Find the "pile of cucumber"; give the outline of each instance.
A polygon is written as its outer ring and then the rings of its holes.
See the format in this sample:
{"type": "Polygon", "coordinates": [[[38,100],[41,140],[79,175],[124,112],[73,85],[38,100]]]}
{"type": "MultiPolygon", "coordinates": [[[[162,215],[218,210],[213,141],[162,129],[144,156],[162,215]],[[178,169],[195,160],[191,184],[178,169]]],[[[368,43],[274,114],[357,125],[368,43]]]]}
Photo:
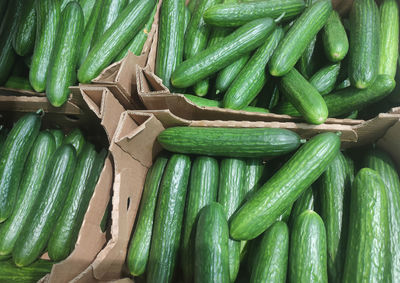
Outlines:
{"type": "Polygon", "coordinates": [[[7,259],[11,257],[14,264],[19,267],[29,266],[33,263],[46,251],[52,261],[60,261],[66,258],[74,249],[82,222],[102,170],[107,153],[103,148],[99,154],[94,145],[87,141],[79,129],[72,130],[66,137],[61,129],[49,129],[40,131],[42,110],[35,113],[28,113],[18,120],[8,133],[4,128],[0,132],[0,259],[7,259]]]}
{"type": "Polygon", "coordinates": [[[158,141],[167,151],[158,156],[147,174],[139,211],[126,259],[127,266],[132,276],[139,277],[148,282],[294,282],[393,282],[400,277],[400,187],[399,176],[393,161],[387,153],[372,146],[341,152],[339,133],[324,133],[316,135],[306,142],[295,133],[285,129],[251,128],[242,129],[222,128],[171,127],[159,134],[158,141]]]}
{"type": "MultiPolygon", "coordinates": [[[[155,73],[171,91],[185,93],[188,99],[201,106],[221,107],[245,111],[250,106],[257,106],[253,111],[270,112],[302,117],[310,124],[322,124],[328,117],[357,118],[357,112],[376,102],[381,101],[393,91],[398,62],[399,46],[399,8],[396,0],[383,0],[379,6],[374,0],[355,0],[348,16],[342,17],[332,9],[331,0],[270,0],[248,1],[226,0],[191,0],[186,7],[183,0],[165,0],[161,5],[158,44],[155,73]]],[[[382,105],[385,111],[396,102],[382,105]]]]}
{"type": "Polygon", "coordinates": [[[33,0],[29,1],[17,0],[6,0],[0,2],[0,16],[2,20],[0,28],[0,85],[10,88],[32,90],[39,92],[46,92],[49,101],[54,107],[59,107],[65,103],[69,94],[69,87],[75,84],[77,80],[82,83],[88,83],[110,64],[125,57],[129,50],[137,55],[140,55],[151,28],[156,10],[156,0],[129,1],[125,0],[33,0]]]}

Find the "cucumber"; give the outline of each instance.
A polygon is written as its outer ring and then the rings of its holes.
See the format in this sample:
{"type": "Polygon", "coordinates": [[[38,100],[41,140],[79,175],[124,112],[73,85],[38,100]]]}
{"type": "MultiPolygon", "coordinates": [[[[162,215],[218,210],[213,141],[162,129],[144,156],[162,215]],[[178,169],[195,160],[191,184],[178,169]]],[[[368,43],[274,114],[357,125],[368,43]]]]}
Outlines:
{"type": "Polygon", "coordinates": [[[76,68],[78,57],[78,53],[83,31],[84,23],[83,13],[81,7],[76,1],[72,1],[64,8],[57,33],[56,42],[52,52],[51,59],[48,67],[48,71],[46,89],[46,95],[49,101],[53,106],[58,107],[62,106],[67,100],[70,93],[69,87],[75,83],[76,79],[76,68]]]}
{"type": "Polygon", "coordinates": [[[176,263],[178,258],[178,254],[185,203],[191,163],[190,159],[187,155],[175,154],[168,161],[160,187],[160,196],[157,202],[153,232],[147,270],[146,282],[152,283],[167,282],[172,282],[172,278],[176,263]]]}
{"type": "Polygon", "coordinates": [[[42,254],[51,235],[51,233],[63,208],[65,201],[75,169],[76,157],[75,149],[69,144],[65,144],[58,148],[51,159],[45,174],[39,194],[41,197],[36,200],[32,209],[33,213],[29,220],[23,228],[16,242],[12,253],[15,264],[19,267],[30,265],[33,262],[42,254]]]}
{"type": "Polygon", "coordinates": [[[17,201],[18,191],[19,186],[22,175],[25,162],[37,136],[39,133],[41,123],[40,110],[36,113],[30,113],[25,115],[16,122],[7,137],[1,149],[0,154],[0,223],[3,222],[10,217],[17,201]]]}
{"type": "Polygon", "coordinates": [[[256,256],[253,262],[251,272],[250,283],[270,282],[273,283],[286,282],[286,277],[288,261],[289,245],[289,231],[285,222],[276,222],[263,234],[259,245],[257,248],[256,256]]]}
{"type": "Polygon", "coordinates": [[[242,109],[244,111],[250,112],[265,113],[270,113],[270,111],[268,109],[260,107],[251,106],[247,106],[242,109]]]}
{"type": "Polygon", "coordinates": [[[14,89],[26,90],[30,90],[33,91],[33,89],[28,79],[20,77],[14,76],[10,76],[4,85],[4,87],[14,89]]]}
{"type": "Polygon", "coordinates": [[[282,76],[288,73],[295,65],[307,47],[319,31],[324,25],[328,19],[332,9],[331,1],[327,0],[321,0],[316,2],[306,9],[296,21],[279,44],[272,57],[269,66],[270,73],[274,76],[282,76]]]}
{"type": "Polygon", "coordinates": [[[261,187],[264,178],[265,164],[264,164],[262,159],[259,159],[253,158],[251,159],[247,159],[246,162],[245,176],[245,180],[243,185],[244,199],[246,199],[259,188],[261,187]]]}
{"type": "MultiPolygon", "coordinates": [[[[170,80],[172,74],[176,68],[183,60],[184,38],[184,7],[184,1],[180,0],[164,0],[160,9],[159,30],[159,34],[155,67],[155,73],[162,81],[167,88],[173,90],[170,80]]],[[[189,9],[192,13],[191,7],[194,7],[196,0],[192,0],[189,5],[189,9]]]]}
{"type": "Polygon", "coordinates": [[[394,78],[396,74],[397,68],[397,62],[399,55],[399,10],[398,3],[394,0],[384,0],[380,7],[380,36],[379,59],[379,65],[378,74],[386,74],[394,78]]]}
{"type": "Polygon", "coordinates": [[[400,183],[398,174],[393,159],[385,152],[378,149],[374,149],[367,153],[365,162],[365,166],[374,170],[380,175],[386,187],[387,196],[388,200],[389,218],[390,242],[391,258],[391,274],[392,282],[396,282],[400,277],[400,248],[399,244],[400,238],[400,183]]]}
{"type": "Polygon", "coordinates": [[[349,47],[349,43],[345,29],[342,23],[339,15],[337,11],[332,11],[322,31],[322,38],[325,54],[328,59],[332,62],[338,62],[344,59],[348,53],[349,47]]]}
{"type": "Polygon", "coordinates": [[[141,200],[141,204],[134,233],[132,235],[126,261],[130,274],[134,276],[140,276],[145,272],[148,260],[150,249],[150,243],[152,235],[154,216],[159,188],[165,167],[168,161],[167,157],[162,155],[156,159],[153,165],[149,170],[146,177],[141,200]]]}
{"type": "Polygon", "coordinates": [[[315,204],[316,195],[314,191],[312,185],[311,187],[305,190],[298,199],[294,203],[290,212],[289,221],[288,223],[290,228],[292,228],[294,224],[296,218],[303,212],[307,210],[315,210],[314,206],[315,204]]]}
{"type": "Polygon", "coordinates": [[[194,92],[196,95],[201,97],[207,95],[209,90],[209,81],[207,78],[196,83],[193,87],[194,92]]]}
{"type": "Polygon", "coordinates": [[[36,26],[36,20],[35,1],[25,1],[22,9],[21,14],[17,28],[14,35],[12,44],[15,51],[19,56],[24,56],[30,53],[33,49],[35,40],[36,26]]]}
{"type": "MultiPolygon", "coordinates": [[[[200,156],[194,159],[193,164],[191,169],[190,182],[188,190],[188,194],[183,227],[181,246],[181,266],[183,273],[186,282],[193,282],[194,278],[193,275],[195,271],[194,265],[196,256],[194,253],[195,247],[196,223],[200,210],[211,203],[216,201],[218,189],[219,169],[218,161],[211,157],[200,156]]],[[[224,218],[226,222],[226,217],[224,214],[224,218]]]]}
{"type": "Polygon", "coordinates": [[[326,235],[324,223],[319,215],[313,211],[309,210],[306,210],[296,218],[294,225],[291,231],[289,262],[289,278],[290,282],[308,283],[311,282],[328,282],[327,269],[327,264],[326,235]]]}
{"type": "Polygon", "coordinates": [[[237,60],[220,71],[217,75],[215,83],[216,92],[217,94],[221,93],[225,93],[244,67],[246,66],[248,62],[250,57],[250,52],[249,54],[245,54],[237,60]]]}
{"type": "Polygon", "coordinates": [[[280,87],[285,96],[288,100],[302,115],[306,121],[312,124],[320,124],[324,123],[328,116],[328,109],[326,104],[324,100],[316,88],[311,84],[294,68],[282,77],[280,87]]]}
{"type": "Polygon", "coordinates": [[[249,105],[253,99],[257,96],[264,86],[267,79],[267,73],[265,69],[268,62],[283,36],[283,31],[281,28],[277,28],[269,37],[262,46],[258,48],[249,61],[239,74],[232,84],[231,84],[224,97],[223,102],[224,108],[241,109],[249,105]]]}
{"type": "Polygon", "coordinates": [[[272,33],[276,26],[274,22],[271,18],[265,18],[256,20],[255,20],[242,26],[227,36],[218,43],[204,50],[180,64],[171,76],[171,81],[174,86],[182,88],[188,87],[205,78],[210,76],[233,62],[245,54],[255,49],[260,46],[268,35],[272,33]]]}
{"type": "Polygon", "coordinates": [[[229,233],[227,220],[224,211],[220,204],[213,202],[200,211],[198,223],[196,229],[195,252],[195,267],[194,276],[197,280],[194,282],[203,283],[215,282],[226,283],[231,282],[229,278],[228,245],[229,233]]]}
{"type": "Polygon", "coordinates": [[[0,255],[0,265],[1,263],[1,262],[5,261],[11,258],[11,255],[6,255],[4,256],[0,255]]]}
{"type": "Polygon", "coordinates": [[[338,135],[333,133],[321,133],[312,138],[305,144],[248,200],[235,212],[230,221],[230,234],[233,239],[242,240],[247,240],[255,238],[267,229],[284,211],[288,209],[301,194],[306,189],[321,175],[329,164],[335,157],[339,151],[340,143],[340,139],[338,135]]]}
{"type": "Polygon", "coordinates": [[[87,23],[88,23],[92,12],[95,6],[96,0],[79,0],[79,3],[82,9],[84,17],[84,27],[86,27],[87,23]]]}
{"type": "Polygon", "coordinates": [[[55,140],[56,148],[57,148],[63,143],[64,135],[63,131],[59,129],[53,129],[49,130],[49,131],[53,136],[55,140]]]}
{"type": "Polygon", "coordinates": [[[184,33],[186,33],[191,17],[191,12],[187,6],[185,6],[185,10],[184,25],[184,33]]]}
{"type": "Polygon", "coordinates": [[[331,92],[335,87],[337,79],[339,74],[340,68],[340,63],[335,64],[329,65],[321,69],[312,76],[309,81],[311,85],[315,87],[315,88],[322,96],[327,94],[331,92]]]}
{"type": "Polygon", "coordinates": [[[20,268],[15,266],[11,259],[6,261],[0,262],[0,282],[26,283],[29,282],[37,282],[41,279],[47,274],[51,272],[52,267],[54,263],[50,261],[46,260],[42,260],[40,259],[28,267],[20,268]]]}
{"type": "Polygon", "coordinates": [[[16,241],[21,232],[22,228],[26,225],[30,215],[33,213],[32,209],[35,201],[39,195],[39,191],[46,171],[47,165],[53,154],[56,148],[54,137],[48,132],[41,132],[37,137],[30,152],[24,168],[20,186],[19,187],[18,197],[11,215],[7,221],[0,226],[0,255],[10,255],[14,247],[16,241]]]}
{"type": "Polygon", "coordinates": [[[155,0],[141,0],[137,1],[134,1],[127,5],[125,9],[121,12],[115,21],[96,42],[81,65],[78,71],[78,80],[82,83],[89,83],[94,78],[99,75],[102,70],[110,64],[113,60],[129,42],[145,23],[149,16],[155,5],[155,0]]]}
{"type": "Polygon", "coordinates": [[[195,127],[172,127],[165,130],[158,136],[158,140],[164,149],[174,152],[215,156],[242,157],[259,157],[283,155],[298,148],[301,142],[299,136],[295,133],[291,131],[283,129],[263,128],[217,128],[195,127]]]}
{"type": "Polygon", "coordinates": [[[272,18],[277,18],[283,15],[282,21],[290,20],[302,12],[305,6],[304,1],[300,0],[270,0],[268,1],[257,1],[246,3],[227,3],[215,5],[207,10],[204,14],[203,17],[206,23],[216,26],[225,27],[238,27],[257,19],[269,17],[272,18]]]}
{"type": "Polygon", "coordinates": [[[342,282],[390,282],[390,250],[389,209],[388,204],[387,189],[382,179],[376,171],[368,168],[363,168],[358,173],[355,178],[351,192],[351,198],[349,228],[346,254],[342,282]]]}
{"type": "Polygon", "coordinates": [[[315,36],[307,46],[302,54],[299,59],[298,64],[297,62],[297,67],[300,73],[307,79],[311,78],[311,77],[315,72],[316,70],[315,61],[313,57],[315,57],[317,40],[317,36],[315,36]]]}
{"type": "MultiPolygon", "coordinates": [[[[78,157],[75,170],[75,171],[68,193],[64,206],[50,237],[47,248],[50,259],[57,262],[66,258],[73,250],[75,246],[75,240],[78,236],[73,234],[80,231],[74,227],[80,227],[83,220],[83,216],[86,210],[81,208],[82,202],[86,199],[90,199],[94,190],[88,190],[88,182],[95,160],[97,153],[93,145],[87,142],[78,157]]],[[[73,1],[65,7],[64,11],[67,11],[69,5],[73,4],[73,1]]]]}
{"type": "Polygon", "coordinates": [[[66,136],[63,142],[65,144],[71,144],[75,148],[77,156],[81,153],[82,149],[83,149],[86,142],[84,136],[82,132],[79,128],[75,128],[66,136]]]}
{"type": "Polygon", "coordinates": [[[191,14],[196,6],[197,2],[197,1],[198,0],[189,0],[189,2],[187,6],[187,7],[190,12],[191,14]]]}
{"type": "Polygon", "coordinates": [[[60,4],[60,8],[61,12],[65,9],[65,7],[71,2],[75,0],[59,0],[60,4]]]}
{"type": "Polygon", "coordinates": [[[341,90],[347,88],[351,86],[350,80],[351,79],[347,78],[344,80],[336,86],[335,90],[341,90]]]}
{"type": "Polygon", "coordinates": [[[375,80],[378,74],[379,58],[380,21],[379,10],[374,0],[355,0],[352,7],[350,15],[350,29],[349,76],[352,85],[360,89],[364,89],[370,86],[375,80]]]}
{"type": "MultiPolygon", "coordinates": [[[[224,209],[226,216],[228,220],[240,205],[244,197],[244,192],[243,187],[244,187],[246,164],[245,160],[233,158],[226,158],[221,160],[218,196],[218,201],[224,209]]],[[[240,262],[240,241],[229,239],[228,243],[229,257],[229,277],[231,282],[234,282],[238,274],[240,262]]]]}
{"type": "Polygon", "coordinates": [[[56,37],[61,16],[59,0],[45,0],[41,1],[35,1],[35,8],[37,20],[36,36],[34,49],[30,68],[29,77],[30,82],[34,90],[38,92],[43,92],[46,88],[46,84],[48,72],[48,68],[50,61],[53,49],[56,44],[56,37]]]}

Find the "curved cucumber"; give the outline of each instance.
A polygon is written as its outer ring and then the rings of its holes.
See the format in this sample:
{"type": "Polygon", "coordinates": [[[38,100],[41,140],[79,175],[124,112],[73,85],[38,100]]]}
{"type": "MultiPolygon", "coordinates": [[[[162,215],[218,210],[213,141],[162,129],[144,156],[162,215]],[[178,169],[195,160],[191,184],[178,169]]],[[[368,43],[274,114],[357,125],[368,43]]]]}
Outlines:
{"type": "Polygon", "coordinates": [[[79,128],[76,128],[70,132],[65,138],[63,142],[65,144],[71,144],[75,148],[77,155],[78,156],[81,152],[86,142],[84,136],[82,132],[79,128]]]}
{"type": "Polygon", "coordinates": [[[344,59],[348,52],[349,48],[349,43],[345,29],[342,23],[339,15],[336,11],[332,11],[322,31],[322,37],[325,53],[328,59],[333,62],[338,62],[344,59]]]}
{"type": "Polygon", "coordinates": [[[19,56],[24,56],[30,53],[33,49],[35,40],[36,26],[36,20],[35,1],[24,1],[24,5],[21,12],[21,18],[20,16],[18,27],[15,32],[12,44],[15,51],[19,56]]]}
{"type": "Polygon", "coordinates": [[[340,63],[336,64],[333,64],[325,67],[321,69],[312,76],[309,81],[311,85],[315,87],[315,88],[322,96],[327,94],[331,92],[335,87],[336,82],[339,74],[340,68],[340,63]]]}
{"type": "Polygon", "coordinates": [[[238,59],[238,60],[221,70],[217,75],[215,83],[216,93],[223,93],[227,90],[237,77],[241,71],[246,65],[249,60],[250,56],[250,53],[244,55],[238,59]]]}

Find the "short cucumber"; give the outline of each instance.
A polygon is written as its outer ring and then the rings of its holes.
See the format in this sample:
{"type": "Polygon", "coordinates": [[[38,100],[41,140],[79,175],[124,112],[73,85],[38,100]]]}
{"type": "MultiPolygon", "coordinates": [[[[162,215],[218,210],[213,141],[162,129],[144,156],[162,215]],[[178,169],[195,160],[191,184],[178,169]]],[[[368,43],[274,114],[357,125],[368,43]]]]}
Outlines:
{"type": "Polygon", "coordinates": [[[15,32],[12,44],[15,51],[19,56],[24,56],[30,53],[33,49],[35,40],[36,26],[36,20],[35,1],[25,1],[22,9],[21,14],[19,21],[18,27],[15,32]]]}
{"type": "Polygon", "coordinates": [[[63,142],[64,138],[64,134],[62,130],[58,129],[52,129],[48,131],[53,135],[53,136],[55,140],[56,148],[58,148],[63,142]]]}
{"type": "Polygon", "coordinates": [[[79,3],[82,9],[84,17],[84,26],[85,28],[90,18],[91,12],[92,14],[93,9],[95,6],[96,0],[79,0],[79,3]]]}
{"type": "Polygon", "coordinates": [[[349,43],[345,29],[342,23],[339,15],[337,11],[332,11],[322,31],[322,37],[324,48],[325,54],[330,61],[334,62],[338,62],[344,59],[348,52],[349,48],[349,43]]]}
{"type": "Polygon", "coordinates": [[[209,88],[209,81],[207,78],[196,83],[193,87],[194,93],[198,96],[202,97],[208,94],[209,88]]]}
{"type": "Polygon", "coordinates": [[[28,90],[33,90],[32,86],[30,84],[29,80],[25,78],[14,76],[10,76],[7,80],[4,85],[4,87],[13,89],[28,90]]]}
{"type": "Polygon", "coordinates": [[[250,52],[249,54],[245,54],[237,60],[220,71],[217,75],[215,83],[216,93],[223,93],[227,90],[237,77],[241,71],[247,64],[249,60],[250,56],[250,52]]]}
{"type": "Polygon", "coordinates": [[[252,158],[246,160],[245,179],[243,186],[244,198],[244,199],[247,198],[259,188],[262,186],[265,172],[265,164],[264,164],[262,159],[252,158]]]}
{"type": "Polygon", "coordinates": [[[82,132],[79,128],[75,128],[65,137],[63,143],[66,144],[72,144],[75,149],[78,157],[84,147],[85,143],[86,143],[85,138],[82,132]]]}
{"type": "Polygon", "coordinates": [[[327,94],[331,92],[335,87],[337,79],[339,74],[340,68],[340,63],[336,64],[329,65],[321,69],[312,76],[309,81],[311,85],[313,85],[322,96],[327,94]]]}
{"type": "Polygon", "coordinates": [[[288,223],[290,228],[292,228],[294,224],[295,219],[303,212],[306,210],[313,210],[315,211],[314,205],[315,203],[316,195],[314,191],[312,185],[311,187],[305,190],[301,195],[295,202],[292,207],[289,218],[289,222],[288,223]]]}

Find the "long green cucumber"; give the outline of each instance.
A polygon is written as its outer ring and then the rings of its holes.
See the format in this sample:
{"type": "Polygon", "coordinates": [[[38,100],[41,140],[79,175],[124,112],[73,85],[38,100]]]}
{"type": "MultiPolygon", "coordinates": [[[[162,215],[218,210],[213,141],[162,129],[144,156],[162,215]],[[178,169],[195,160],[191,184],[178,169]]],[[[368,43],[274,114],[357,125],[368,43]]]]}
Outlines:
{"type": "Polygon", "coordinates": [[[79,0],[79,3],[82,9],[84,17],[84,26],[85,28],[88,22],[89,22],[90,16],[95,6],[95,3],[99,1],[93,0],[79,0]]]}
{"type": "Polygon", "coordinates": [[[37,282],[41,279],[47,274],[51,272],[52,267],[54,263],[50,261],[40,259],[29,266],[21,268],[16,266],[11,259],[6,261],[0,262],[0,282],[26,283],[29,282],[37,282]]]}
{"type": "Polygon", "coordinates": [[[4,87],[13,89],[28,90],[33,90],[32,86],[30,84],[29,80],[25,78],[14,76],[10,76],[7,80],[4,85],[4,87]]]}
{"type": "Polygon", "coordinates": [[[250,56],[250,52],[249,54],[245,54],[237,60],[220,71],[217,75],[215,83],[216,93],[223,93],[227,90],[237,77],[241,71],[247,64],[249,60],[250,56]]]}
{"type": "Polygon", "coordinates": [[[345,29],[342,23],[339,15],[337,11],[332,11],[330,16],[327,21],[322,31],[322,37],[324,48],[325,54],[330,61],[334,62],[338,62],[344,59],[348,52],[349,48],[349,43],[345,29]]]}
{"type": "Polygon", "coordinates": [[[85,138],[82,132],[79,128],[75,128],[64,138],[63,143],[66,144],[71,144],[75,148],[77,155],[78,156],[81,152],[86,142],[85,138]]]}
{"type": "Polygon", "coordinates": [[[36,20],[35,1],[25,1],[22,9],[21,14],[19,21],[18,27],[15,32],[12,44],[15,51],[19,56],[24,56],[30,53],[33,49],[35,40],[36,26],[36,20]]]}
{"type": "Polygon", "coordinates": [[[244,199],[246,199],[247,198],[259,188],[262,186],[263,179],[265,172],[265,164],[264,164],[262,159],[253,158],[251,159],[246,159],[245,180],[243,185],[244,199]]]}
{"type": "Polygon", "coordinates": [[[294,224],[295,220],[300,214],[306,210],[314,210],[316,195],[312,186],[311,187],[305,190],[301,195],[295,202],[292,207],[289,218],[289,222],[288,223],[290,228],[292,228],[294,224]]]}
{"type": "Polygon", "coordinates": [[[331,92],[335,87],[337,79],[339,74],[340,68],[340,63],[335,64],[329,65],[321,69],[312,76],[309,81],[311,85],[313,85],[322,96],[327,94],[331,92]]]}
{"type": "Polygon", "coordinates": [[[58,129],[50,129],[49,131],[53,136],[55,140],[56,148],[58,148],[63,142],[64,138],[64,134],[62,130],[58,129]]]}

